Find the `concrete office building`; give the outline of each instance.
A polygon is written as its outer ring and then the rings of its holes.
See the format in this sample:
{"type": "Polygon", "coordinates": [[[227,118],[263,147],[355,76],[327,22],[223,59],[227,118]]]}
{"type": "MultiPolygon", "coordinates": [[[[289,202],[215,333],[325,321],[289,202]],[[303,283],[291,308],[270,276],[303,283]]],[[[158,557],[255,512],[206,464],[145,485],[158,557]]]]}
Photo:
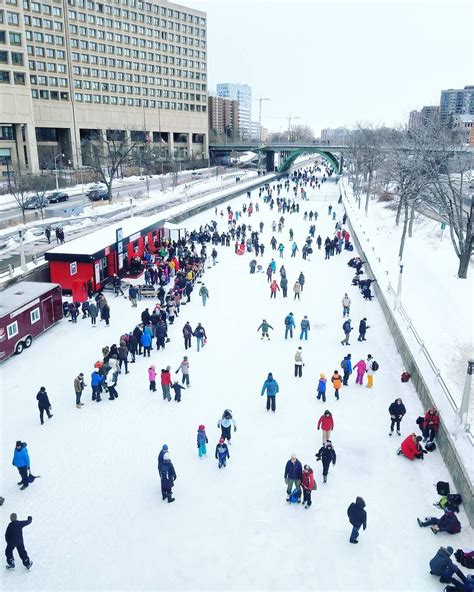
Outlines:
{"type": "Polygon", "coordinates": [[[470,115],[474,114],[474,86],[465,86],[464,89],[449,89],[441,91],[440,106],[440,118],[442,122],[450,125],[454,115],[470,115]]]}
{"type": "Polygon", "coordinates": [[[348,141],[350,130],[344,127],[340,127],[336,128],[326,128],[321,130],[321,142],[328,142],[336,144],[344,144],[348,141]]]}
{"type": "Polygon", "coordinates": [[[410,112],[409,117],[408,128],[411,130],[417,129],[421,127],[426,125],[431,122],[435,122],[439,120],[440,109],[439,106],[424,106],[421,111],[415,110],[410,112]]]}
{"type": "Polygon", "coordinates": [[[250,139],[251,135],[251,111],[252,91],[250,86],[237,84],[226,83],[217,84],[217,95],[223,97],[238,101],[239,117],[239,129],[241,136],[250,139]]]}
{"type": "Polygon", "coordinates": [[[208,106],[209,130],[214,131],[217,133],[224,133],[227,129],[227,133],[232,132],[238,132],[239,122],[238,124],[239,110],[238,101],[232,99],[211,95],[208,98],[208,106]]]}
{"type": "Polygon", "coordinates": [[[160,158],[208,158],[207,75],[207,34],[205,13],[161,0],[2,0],[0,5],[0,167],[9,161],[13,168],[35,173],[43,166],[53,168],[55,157],[64,153],[63,165],[80,166],[87,163],[87,155],[80,150],[86,140],[99,141],[103,138],[147,144],[159,151],[160,158]]]}

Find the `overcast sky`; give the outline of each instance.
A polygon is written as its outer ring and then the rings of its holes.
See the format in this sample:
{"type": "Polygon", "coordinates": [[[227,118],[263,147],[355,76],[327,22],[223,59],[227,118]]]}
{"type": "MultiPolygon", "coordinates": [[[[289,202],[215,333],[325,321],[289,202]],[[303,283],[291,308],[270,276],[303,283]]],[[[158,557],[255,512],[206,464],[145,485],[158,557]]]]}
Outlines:
{"type": "Polygon", "coordinates": [[[299,122],[310,124],[317,137],[323,127],[349,126],[366,121],[390,125],[407,122],[409,110],[439,104],[440,89],[460,88],[473,83],[472,2],[451,0],[444,1],[380,0],[369,1],[345,0],[183,0],[182,4],[205,11],[208,16],[208,61],[209,89],[214,90],[217,82],[232,82],[252,85],[253,95],[252,120],[258,120],[258,97],[269,97],[272,101],[263,103],[262,125],[275,131],[287,129],[289,113],[302,118],[299,122]]]}

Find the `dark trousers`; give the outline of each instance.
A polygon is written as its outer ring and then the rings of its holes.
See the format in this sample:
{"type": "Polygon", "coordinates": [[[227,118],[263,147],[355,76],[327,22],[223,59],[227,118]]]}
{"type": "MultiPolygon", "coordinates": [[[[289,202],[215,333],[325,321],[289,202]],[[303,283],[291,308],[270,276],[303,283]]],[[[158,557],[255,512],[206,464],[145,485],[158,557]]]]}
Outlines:
{"type": "Polygon", "coordinates": [[[119,362],[119,368],[121,369],[123,363],[125,366],[125,373],[128,373],[128,360],[126,359],[120,359],[119,362]]]}
{"type": "Polygon", "coordinates": [[[28,487],[29,483],[28,478],[28,467],[24,466],[25,467],[17,467],[21,477],[21,484],[27,487],[28,487]]]}
{"type": "Polygon", "coordinates": [[[8,565],[14,566],[14,560],[13,551],[16,549],[22,561],[24,566],[28,566],[30,564],[30,560],[24,546],[24,544],[20,544],[16,545],[9,543],[6,547],[5,552],[6,560],[8,565]]]}
{"type": "Polygon", "coordinates": [[[118,398],[118,394],[114,384],[108,387],[109,396],[109,400],[114,400],[112,399],[118,398]]]}
{"type": "Polygon", "coordinates": [[[343,378],[343,385],[348,385],[348,381],[350,374],[350,372],[346,371],[344,371],[343,378]]]}
{"type": "Polygon", "coordinates": [[[295,377],[302,377],[302,364],[295,364],[294,369],[294,373],[295,377]]]}
{"type": "Polygon", "coordinates": [[[100,392],[101,394],[101,389],[100,385],[95,385],[97,386],[92,386],[92,400],[97,402],[101,401],[100,392]]]}
{"type": "Polygon", "coordinates": [[[143,356],[146,357],[150,357],[150,352],[151,346],[143,346],[143,356]]]}
{"type": "Polygon", "coordinates": [[[424,521],[420,526],[424,527],[436,525],[439,523],[439,519],[434,517],[432,517],[427,520],[424,521]]]}
{"type": "Polygon", "coordinates": [[[156,381],[154,380],[152,381],[150,381],[149,390],[155,392],[156,390],[156,381]]]}
{"type": "Polygon", "coordinates": [[[79,405],[81,402],[81,398],[82,392],[76,392],[76,405],[79,405]]]}
{"type": "Polygon", "coordinates": [[[39,407],[40,421],[42,425],[44,422],[44,413],[45,411],[49,419],[52,415],[51,414],[48,407],[45,408],[41,407],[40,409],[39,407]]]}
{"type": "Polygon", "coordinates": [[[294,299],[295,301],[297,297],[299,301],[300,299],[300,293],[295,293],[294,295],[294,299]]]}
{"type": "Polygon", "coordinates": [[[326,396],[325,392],[322,392],[318,391],[317,399],[319,400],[320,398],[325,404],[326,400],[326,396]]]}
{"type": "Polygon", "coordinates": [[[186,336],[185,338],[184,336],[184,341],[185,349],[191,348],[191,336],[186,336]]]}
{"type": "Polygon", "coordinates": [[[221,426],[221,430],[222,436],[224,439],[231,440],[231,426],[225,427],[221,426]]]}
{"type": "Polygon", "coordinates": [[[267,398],[266,407],[267,411],[271,409],[274,413],[276,409],[276,397],[274,396],[268,396],[267,394],[267,398]]]}
{"type": "Polygon", "coordinates": [[[324,460],[322,464],[323,466],[323,476],[327,476],[329,471],[330,464],[330,460],[329,462],[324,462],[324,460]]]}
{"type": "Polygon", "coordinates": [[[428,439],[430,442],[434,441],[436,433],[434,428],[432,427],[428,427],[423,429],[423,437],[428,439]]]}
{"type": "Polygon", "coordinates": [[[364,333],[360,333],[358,339],[358,341],[362,341],[366,340],[365,335],[365,331],[364,333]]]}
{"type": "Polygon", "coordinates": [[[401,419],[397,418],[394,419],[391,419],[391,425],[390,429],[392,433],[394,429],[395,424],[398,433],[400,430],[400,425],[401,419]]]}
{"type": "Polygon", "coordinates": [[[350,541],[356,541],[359,535],[359,531],[360,527],[357,527],[353,526],[350,538],[350,541]]]}
{"type": "Polygon", "coordinates": [[[311,490],[307,490],[303,488],[303,503],[307,503],[308,507],[312,505],[311,494],[311,490]]]}
{"type": "Polygon", "coordinates": [[[190,383],[189,374],[184,374],[183,372],[182,377],[182,383],[188,386],[190,385],[190,383]]]}
{"type": "Polygon", "coordinates": [[[96,317],[91,316],[90,319],[91,317],[91,323],[92,325],[96,325],[96,317]]]}

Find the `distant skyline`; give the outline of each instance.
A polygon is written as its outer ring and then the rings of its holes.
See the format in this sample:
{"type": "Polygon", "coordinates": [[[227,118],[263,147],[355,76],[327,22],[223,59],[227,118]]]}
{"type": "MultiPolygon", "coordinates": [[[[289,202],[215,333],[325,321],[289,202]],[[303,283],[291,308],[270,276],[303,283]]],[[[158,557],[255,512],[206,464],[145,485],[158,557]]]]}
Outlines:
{"type": "Polygon", "coordinates": [[[285,0],[183,0],[183,4],[208,12],[208,82],[210,91],[215,90],[216,84],[226,82],[252,85],[252,120],[258,120],[258,98],[262,96],[272,99],[263,104],[261,124],[273,131],[282,131],[287,128],[289,113],[301,118],[292,122],[310,125],[317,137],[322,128],[343,126],[352,127],[358,122],[370,121],[377,125],[407,124],[409,112],[427,105],[438,105],[441,89],[462,87],[473,83],[472,3],[467,1],[399,1],[379,0],[360,2],[353,0],[285,0]]]}

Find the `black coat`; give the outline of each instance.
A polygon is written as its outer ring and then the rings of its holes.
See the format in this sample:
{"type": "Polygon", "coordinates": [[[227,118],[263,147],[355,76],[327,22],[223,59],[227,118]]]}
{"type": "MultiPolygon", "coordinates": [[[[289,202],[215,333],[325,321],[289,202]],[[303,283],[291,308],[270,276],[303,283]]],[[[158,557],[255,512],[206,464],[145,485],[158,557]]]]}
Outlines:
{"type": "Polygon", "coordinates": [[[361,320],[359,324],[359,333],[361,334],[365,334],[367,330],[367,324],[365,320],[361,320]]]}
{"type": "Polygon", "coordinates": [[[358,527],[359,529],[362,525],[365,531],[367,524],[367,515],[365,509],[365,503],[363,499],[357,496],[355,503],[351,503],[347,511],[347,515],[352,526],[358,527]]]}
{"type": "Polygon", "coordinates": [[[36,397],[38,402],[38,408],[41,409],[48,409],[51,405],[46,391],[39,391],[36,397]]]}
{"type": "Polygon", "coordinates": [[[22,529],[27,526],[32,522],[32,518],[30,515],[27,520],[23,521],[16,520],[11,522],[7,527],[5,534],[5,539],[8,544],[17,546],[23,544],[23,536],[22,529]]]}
{"type": "Polygon", "coordinates": [[[322,460],[323,465],[328,465],[332,462],[335,466],[336,460],[336,454],[333,447],[322,446],[316,455],[317,460],[322,460]]]}
{"type": "Polygon", "coordinates": [[[175,470],[171,461],[169,460],[164,460],[161,466],[161,470],[160,474],[161,478],[161,484],[163,489],[171,489],[174,483],[176,476],[175,470]]]}
{"type": "Polygon", "coordinates": [[[403,403],[399,404],[395,401],[389,406],[389,411],[390,415],[399,418],[403,417],[406,413],[406,409],[403,403]]]}

